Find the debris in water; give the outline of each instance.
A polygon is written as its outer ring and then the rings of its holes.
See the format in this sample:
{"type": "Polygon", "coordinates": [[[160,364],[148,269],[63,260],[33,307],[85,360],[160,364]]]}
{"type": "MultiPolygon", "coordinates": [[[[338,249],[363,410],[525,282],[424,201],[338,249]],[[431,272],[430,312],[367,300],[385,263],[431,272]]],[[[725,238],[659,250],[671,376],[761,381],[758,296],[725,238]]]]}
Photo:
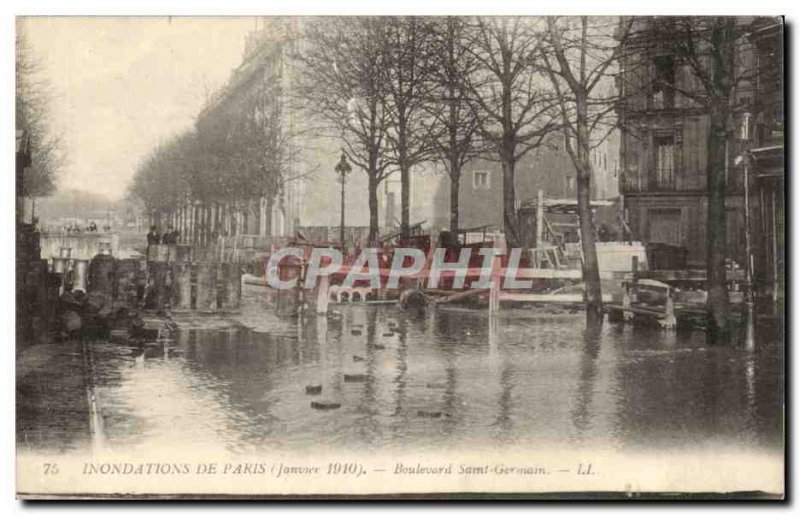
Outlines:
{"type": "Polygon", "coordinates": [[[129,343],[130,339],[130,335],[128,331],[123,329],[114,329],[109,332],[109,339],[110,343],[125,344],[129,343]]]}
{"type": "Polygon", "coordinates": [[[329,401],[311,401],[311,408],[321,410],[328,410],[337,409],[341,407],[340,403],[329,401]]]}
{"type": "Polygon", "coordinates": [[[417,412],[417,416],[423,418],[441,418],[442,416],[442,412],[440,411],[434,411],[418,410],[417,412]]]}
{"type": "Polygon", "coordinates": [[[307,385],[305,389],[306,394],[309,395],[317,395],[321,394],[322,390],[322,385],[307,385]]]}

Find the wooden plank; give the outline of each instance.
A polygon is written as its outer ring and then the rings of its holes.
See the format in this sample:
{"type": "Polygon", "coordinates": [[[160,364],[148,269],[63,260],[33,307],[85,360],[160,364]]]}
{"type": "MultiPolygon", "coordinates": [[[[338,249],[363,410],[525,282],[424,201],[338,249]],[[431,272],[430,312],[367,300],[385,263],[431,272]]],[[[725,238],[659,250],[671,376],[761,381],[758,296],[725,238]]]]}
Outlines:
{"type": "MultiPolygon", "coordinates": [[[[585,301],[583,293],[565,294],[541,294],[519,293],[500,292],[500,301],[531,302],[567,303],[581,303],[585,301]]],[[[602,294],[603,302],[610,302],[613,297],[609,294],[602,294]]]]}

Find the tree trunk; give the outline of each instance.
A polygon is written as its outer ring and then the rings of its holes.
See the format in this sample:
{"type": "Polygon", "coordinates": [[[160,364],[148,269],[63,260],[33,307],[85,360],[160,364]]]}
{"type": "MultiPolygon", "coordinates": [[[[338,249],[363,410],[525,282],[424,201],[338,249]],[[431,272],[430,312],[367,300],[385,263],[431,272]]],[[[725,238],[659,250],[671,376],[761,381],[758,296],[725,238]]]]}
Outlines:
{"type": "Polygon", "coordinates": [[[459,225],[459,202],[460,174],[460,169],[457,169],[457,164],[451,163],[450,182],[450,231],[454,234],[458,233],[459,225]]]}
{"type": "Polygon", "coordinates": [[[582,267],[586,291],[586,315],[588,323],[594,323],[603,319],[602,295],[596,246],[594,224],[591,207],[591,184],[592,168],[589,153],[588,106],[586,97],[578,96],[576,104],[577,110],[576,128],[577,162],[575,163],[577,175],[577,191],[583,259],[582,267]]]}
{"type": "Polygon", "coordinates": [[[210,240],[209,235],[210,231],[211,221],[209,205],[204,202],[202,207],[203,211],[203,229],[202,238],[204,246],[208,245],[210,240]]]}
{"type": "Polygon", "coordinates": [[[401,181],[401,239],[406,240],[410,235],[410,167],[408,163],[408,155],[406,131],[407,123],[405,116],[400,114],[399,119],[398,154],[398,163],[400,171],[401,181]]]}
{"type": "Polygon", "coordinates": [[[729,301],[726,283],[726,273],[725,260],[727,251],[725,198],[726,182],[725,172],[727,133],[729,118],[730,95],[733,85],[732,80],[735,69],[734,59],[736,42],[735,23],[731,18],[719,17],[714,20],[711,36],[711,79],[712,83],[709,106],[709,124],[707,176],[708,201],[707,224],[707,264],[708,298],[707,302],[709,325],[707,336],[711,344],[730,342],[730,330],[728,322],[729,301]]]}
{"type": "Polygon", "coordinates": [[[603,320],[602,293],[599,271],[599,266],[596,249],[595,232],[590,202],[591,194],[590,190],[591,178],[591,169],[589,163],[582,163],[577,169],[577,191],[583,259],[582,265],[586,291],[586,310],[587,320],[591,323],[603,320]]]}
{"type": "Polygon", "coordinates": [[[410,235],[410,171],[408,166],[404,164],[400,165],[401,185],[401,239],[407,239],[410,235]]]}
{"type": "MultiPolygon", "coordinates": [[[[449,170],[451,182],[450,199],[450,229],[453,234],[457,234],[459,226],[459,191],[461,175],[461,170],[458,152],[458,124],[456,102],[455,104],[456,86],[451,81],[448,93],[450,101],[448,106],[449,110],[448,136],[449,140],[449,170]]],[[[454,39],[449,39],[450,61],[453,62],[453,49],[454,39]]]]}
{"type": "Polygon", "coordinates": [[[265,199],[265,210],[264,233],[266,236],[271,238],[272,234],[272,210],[274,201],[272,195],[267,195],[265,199]]]}
{"type": "Polygon", "coordinates": [[[507,153],[501,156],[503,175],[503,226],[505,234],[507,246],[510,248],[516,248],[520,247],[520,242],[518,234],[518,228],[516,208],[515,181],[515,163],[512,157],[507,153]]]}
{"type": "Polygon", "coordinates": [[[368,203],[370,215],[369,230],[368,238],[371,245],[377,241],[379,233],[378,220],[378,190],[379,182],[376,177],[377,173],[369,173],[368,194],[368,203]]]}
{"type": "Polygon", "coordinates": [[[725,264],[727,244],[726,238],[725,179],[726,113],[721,101],[713,101],[710,110],[710,130],[708,142],[707,186],[708,192],[707,233],[707,268],[708,290],[707,305],[709,316],[708,338],[710,343],[727,343],[729,339],[728,315],[729,301],[726,283],[726,269],[725,264]]]}

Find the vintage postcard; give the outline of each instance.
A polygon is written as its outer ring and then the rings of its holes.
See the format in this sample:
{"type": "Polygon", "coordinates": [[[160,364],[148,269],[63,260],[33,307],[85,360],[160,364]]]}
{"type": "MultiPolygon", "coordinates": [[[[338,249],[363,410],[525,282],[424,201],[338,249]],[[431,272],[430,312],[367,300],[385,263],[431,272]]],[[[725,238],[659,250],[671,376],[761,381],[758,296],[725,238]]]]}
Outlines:
{"type": "Polygon", "coordinates": [[[785,316],[784,19],[779,16],[381,16],[119,17],[21,16],[16,18],[16,490],[18,498],[312,498],[783,499],[785,490],[785,316]]]}

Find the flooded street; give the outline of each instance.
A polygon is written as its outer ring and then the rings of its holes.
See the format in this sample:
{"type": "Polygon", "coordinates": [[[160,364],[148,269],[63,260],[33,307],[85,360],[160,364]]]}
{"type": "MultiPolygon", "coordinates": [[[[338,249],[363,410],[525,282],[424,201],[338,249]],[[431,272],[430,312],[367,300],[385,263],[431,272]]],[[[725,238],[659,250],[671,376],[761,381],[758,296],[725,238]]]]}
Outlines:
{"type": "MultiPolygon", "coordinates": [[[[274,317],[256,291],[250,291],[238,323],[232,325],[220,319],[193,320],[202,328],[180,330],[172,341],[139,347],[93,343],[94,377],[101,421],[102,445],[131,452],[152,448],[216,450],[238,454],[276,450],[294,451],[313,448],[351,450],[450,450],[479,445],[609,449],[615,451],[705,449],[719,447],[775,452],[782,448],[782,347],[777,340],[761,342],[755,354],[736,349],[707,347],[703,332],[678,333],[605,324],[597,335],[587,334],[582,315],[537,315],[522,311],[504,311],[493,324],[485,312],[441,308],[413,318],[393,306],[338,305],[328,317],[309,316],[303,323],[274,317]],[[340,403],[339,409],[313,410],[311,401],[340,403]],[[320,395],[307,395],[306,386],[322,386],[320,395]]],[[[47,435],[48,444],[72,447],[86,445],[86,435],[78,430],[47,435]]]]}

